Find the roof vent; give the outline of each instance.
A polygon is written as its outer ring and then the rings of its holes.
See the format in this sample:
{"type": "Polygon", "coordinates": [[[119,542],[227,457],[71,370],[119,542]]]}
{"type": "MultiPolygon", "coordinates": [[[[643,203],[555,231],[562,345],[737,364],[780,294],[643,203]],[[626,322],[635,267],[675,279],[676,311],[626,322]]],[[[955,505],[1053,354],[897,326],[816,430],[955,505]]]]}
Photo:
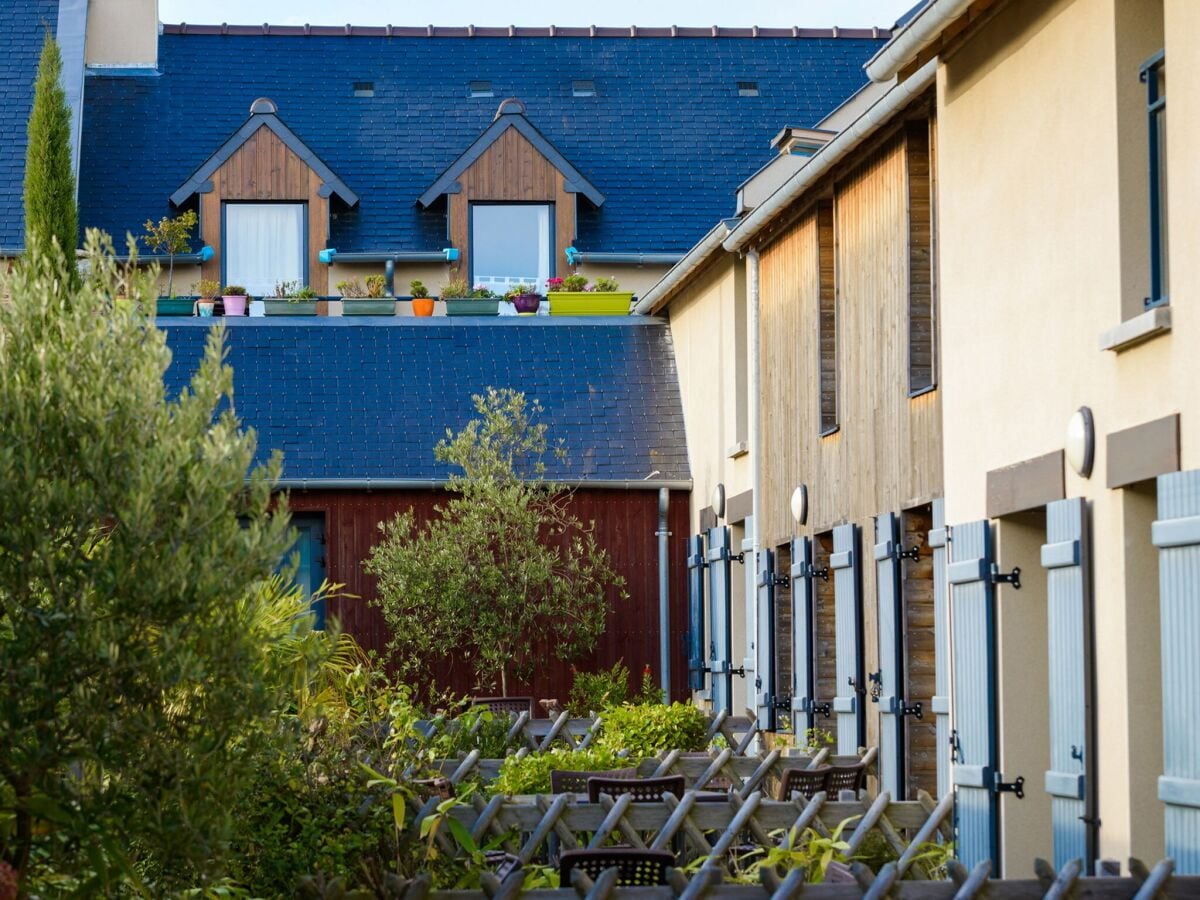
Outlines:
{"type": "Polygon", "coordinates": [[[499,106],[494,117],[494,121],[504,115],[525,115],[526,107],[522,101],[515,97],[510,97],[503,100],[499,106]]]}
{"type": "Polygon", "coordinates": [[[596,89],[594,80],[576,80],[572,82],[572,95],[577,98],[584,97],[592,97],[596,96],[596,89]]]}
{"type": "Polygon", "coordinates": [[[373,82],[366,81],[364,82],[353,82],[353,96],[357,98],[367,98],[374,97],[375,93],[375,87],[373,82]]]}
{"type": "Polygon", "coordinates": [[[737,86],[738,96],[743,97],[755,97],[759,96],[759,89],[757,81],[738,81],[737,86]]]}
{"type": "Polygon", "coordinates": [[[469,97],[474,98],[488,98],[494,96],[494,92],[490,81],[478,80],[469,81],[469,97]]]}
{"type": "Polygon", "coordinates": [[[253,101],[250,110],[250,114],[277,114],[278,108],[274,101],[265,97],[260,97],[253,101]]]}

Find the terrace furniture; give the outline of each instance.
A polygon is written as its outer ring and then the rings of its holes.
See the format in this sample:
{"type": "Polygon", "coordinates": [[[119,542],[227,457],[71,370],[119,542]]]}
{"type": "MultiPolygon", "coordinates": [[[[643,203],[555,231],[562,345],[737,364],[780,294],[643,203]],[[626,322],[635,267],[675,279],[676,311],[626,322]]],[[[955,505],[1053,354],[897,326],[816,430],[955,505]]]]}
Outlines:
{"type": "Polygon", "coordinates": [[[485,863],[497,878],[502,881],[513,871],[522,867],[521,858],[502,850],[493,850],[484,852],[485,863]]]}
{"type": "Polygon", "coordinates": [[[670,793],[681,799],[685,789],[685,777],[680,775],[653,778],[631,779],[592,776],[587,779],[587,791],[590,803],[597,803],[602,793],[615,799],[624,794],[633,794],[633,802],[659,802],[664,793],[670,793]]]}
{"type": "Polygon", "coordinates": [[[865,785],[866,771],[867,766],[864,761],[856,764],[844,765],[832,765],[828,774],[827,791],[830,798],[835,800],[839,799],[842,791],[853,791],[856,798],[865,785]]]}
{"type": "Polygon", "coordinates": [[[535,711],[534,699],[530,697],[476,697],[472,699],[473,705],[485,707],[493,713],[500,713],[517,716],[526,711],[532,719],[535,711]]]}
{"type": "Polygon", "coordinates": [[[826,765],[813,768],[793,768],[785,770],[780,781],[780,787],[776,798],[781,801],[789,801],[794,793],[799,793],[805,800],[809,800],[817,793],[824,791],[828,792],[829,777],[832,771],[832,766],[826,765]]]}
{"type": "Polygon", "coordinates": [[[655,886],[667,884],[667,869],[675,864],[674,854],[665,850],[650,850],[628,847],[612,847],[599,849],[584,849],[564,851],[559,861],[560,881],[564,887],[571,885],[571,871],[578,868],[595,880],[607,869],[615,868],[619,870],[618,884],[624,886],[655,886]]]}
{"type": "Polygon", "coordinates": [[[550,774],[551,793],[556,794],[571,793],[580,794],[587,793],[587,785],[589,778],[597,777],[601,778],[631,780],[637,778],[637,768],[632,767],[612,770],[600,771],[553,770],[550,774]]]}

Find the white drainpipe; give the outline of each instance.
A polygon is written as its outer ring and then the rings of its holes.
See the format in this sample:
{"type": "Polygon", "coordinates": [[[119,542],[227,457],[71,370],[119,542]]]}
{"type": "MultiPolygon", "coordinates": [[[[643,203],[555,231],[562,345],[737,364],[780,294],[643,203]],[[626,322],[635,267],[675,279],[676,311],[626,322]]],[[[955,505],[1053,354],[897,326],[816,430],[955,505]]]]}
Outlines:
{"type": "Polygon", "coordinates": [[[747,696],[750,707],[756,715],[757,691],[751,681],[760,675],[757,670],[761,656],[757,652],[758,625],[757,620],[757,559],[762,547],[761,534],[762,530],[761,439],[760,395],[761,391],[759,358],[760,352],[759,327],[759,257],[757,249],[751,248],[746,253],[746,262],[749,324],[749,447],[751,466],[752,506],[752,556],[744,562],[751,577],[746,578],[746,585],[755,585],[754,589],[748,591],[745,599],[746,644],[756,649],[744,665],[747,670],[753,665],[754,673],[747,671],[747,696]]]}

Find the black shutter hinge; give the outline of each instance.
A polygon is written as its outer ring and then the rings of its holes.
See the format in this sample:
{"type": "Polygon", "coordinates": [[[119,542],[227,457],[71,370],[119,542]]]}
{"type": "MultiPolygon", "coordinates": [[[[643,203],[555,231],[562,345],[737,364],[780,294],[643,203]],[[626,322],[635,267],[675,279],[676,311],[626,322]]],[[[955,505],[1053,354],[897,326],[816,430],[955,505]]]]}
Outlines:
{"type": "Polygon", "coordinates": [[[792,696],[787,694],[771,697],[769,705],[779,711],[791,712],[792,696]]]}
{"type": "Polygon", "coordinates": [[[903,716],[913,716],[919,720],[923,720],[923,702],[918,702],[911,705],[901,705],[900,711],[903,716]]]}
{"type": "Polygon", "coordinates": [[[773,585],[774,586],[790,586],[791,582],[790,576],[786,574],[781,575],[770,572],[759,573],[757,582],[759,586],[773,585]]]}
{"type": "Polygon", "coordinates": [[[829,570],[828,566],[824,566],[818,569],[812,563],[807,564],[803,573],[803,577],[807,579],[818,578],[828,582],[829,578],[829,570]]]}
{"type": "Polygon", "coordinates": [[[869,693],[871,702],[878,703],[881,696],[882,688],[882,673],[880,669],[876,671],[868,674],[868,679],[871,684],[869,693]]]}
{"type": "Polygon", "coordinates": [[[731,676],[735,675],[743,678],[747,678],[745,667],[744,666],[736,668],[731,668],[726,670],[731,676]]]}
{"type": "Polygon", "coordinates": [[[1014,782],[1004,782],[1002,779],[1002,773],[995,773],[994,790],[996,794],[1009,793],[1013,793],[1017,799],[1024,799],[1024,786],[1025,780],[1023,776],[1018,776],[1014,782]]]}
{"type": "Polygon", "coordinates": [[[1014,567],[1009,573],[1002,573],[997,564],[993,563],[991,569],[991,584],[997,584],[1004,583],[1009,584],[1016,590],[1021,589],[1021,584],[1020,577],[1021,571],[1020,567],[1014,567]]]}
{"type": "Polygon", "coordinates": [[[897,548],[895,552],[895,557],[898,561],[902,561],[906,559],[914,561],[918,561],[920,557],[920,548],[916,545],[907,550],[897,548]]]}
{"type": "Polygon", "coordinates": [[[809,710],[814,716],[820,715],[827,719],[831,717],[832,711],[832,706],[831,702],[820,703],[815,701],[810,703],[809,710]]]}

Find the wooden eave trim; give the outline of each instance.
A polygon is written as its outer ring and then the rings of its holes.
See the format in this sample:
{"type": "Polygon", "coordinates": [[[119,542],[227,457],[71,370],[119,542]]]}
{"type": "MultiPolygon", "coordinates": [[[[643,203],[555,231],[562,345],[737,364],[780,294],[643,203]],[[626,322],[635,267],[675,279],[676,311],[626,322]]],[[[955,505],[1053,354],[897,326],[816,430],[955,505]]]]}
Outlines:
{"type": "Polygon", "coordinates": [[[946,26],[938,38],[898,71],[898,81],[904,81],[931,59],[938,57],[945,61],[995,16],[1009,0],[976,0],[964,14],[946,26]]]}

